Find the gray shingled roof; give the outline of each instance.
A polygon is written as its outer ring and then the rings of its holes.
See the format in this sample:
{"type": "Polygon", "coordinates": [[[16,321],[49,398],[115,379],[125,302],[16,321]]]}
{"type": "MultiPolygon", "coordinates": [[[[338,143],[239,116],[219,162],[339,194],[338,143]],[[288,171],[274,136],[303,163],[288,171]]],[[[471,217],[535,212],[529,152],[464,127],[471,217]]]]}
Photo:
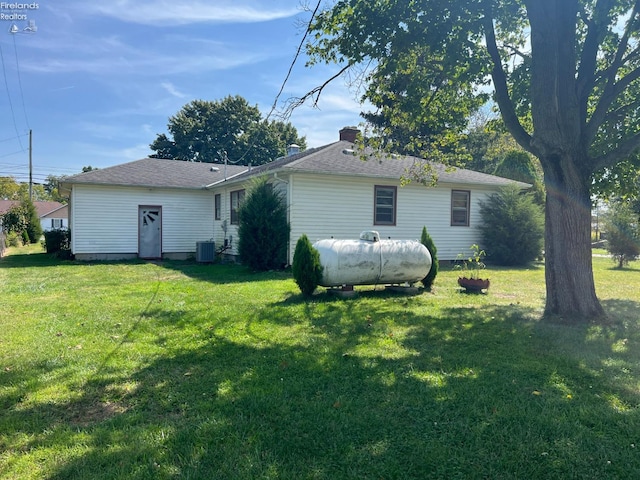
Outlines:
{"type": "Polygon", "coordinates": [[[401,178],[415,178],[415,172],[420,170],[423,165],[429,165],[435,170],[439,183],[445,183],[492,186],[502,186],[513,182],[525,188],[530,185],[504,178],[459,168],[447,168],[443,165],[415,157],[383,154],[369,155],[364,161],[360,152],[356,150],[351,142],[339,141],[322,147],[314,148],[249,169],[244,166],[228,165],[225,173],[225,166],[163,159],[147,158],[127,163],[79,174],[64,178],[61,183],[63,188],[71,184],[115,185],[166,188],[200,189],[227,180],[238,182],[268,172],[281,172],[292,173],[297,172],[380,178],[397,180],[401,178]]]}
{"type": "MultiPolygon", "coordinates": [[[[85,184],[172,188],[201,189],[208,185],[225,180],[225,165],[150,158],[139,160],[65,177],[60,183],[64,184],[85,184]]],[[[245,166],[227,165],[226,170],[226,179],[247,170],[245,166]]]]}
{"type": "Polygon", "coordinates": [[[339,141],[322,147],[310,149],[291,156],[280,158],[268,164],[258,166],[234,178],[234,182],[267,172],[293,172],[316,173],[350,176],[372,177],[397,180],[404,177],[409,178],[415,178],[415,172],[420,171],[425,164],[430,166],[435,170],[439,183],[450,183],[475,185],[498,186],[515,183],[526,189],[530,185],[504,178],[460,168],[448,168],[443,165],[415,157],[383,154],[368,155],[363,159],[362,152],[355,150],[352,143],[345,141],[339,141]]]}

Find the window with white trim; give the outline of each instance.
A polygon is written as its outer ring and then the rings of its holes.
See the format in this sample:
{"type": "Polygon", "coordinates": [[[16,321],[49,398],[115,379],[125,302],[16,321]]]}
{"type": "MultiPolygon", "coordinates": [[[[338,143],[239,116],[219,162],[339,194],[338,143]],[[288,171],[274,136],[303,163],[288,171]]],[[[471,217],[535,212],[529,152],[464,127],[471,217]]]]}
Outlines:
{"type": "Polygon", "coordinates": [[[245,195],[245,189],[230,192],[230,223],[233,225],[239,225],[239,219],[238,212],[241,204],[244,199],[245,195]]]}
{"type": "Polygon", "coordinates": [[[452,190],[451,199],[451,226],[470,226],[470,191],[462,190],[452,190]]]}
{"type": "Polygon", "coordinates": [[[221,194],[215,194],[214,199],[214,219],[217,220],[221,220],[221,194]]]}
{"type": "Polygon", "coordinates": [[[396,225],[396,211],[397,187],[393,186],[384,186],[376,185],[374,188],[374,225],[396,225]]]}

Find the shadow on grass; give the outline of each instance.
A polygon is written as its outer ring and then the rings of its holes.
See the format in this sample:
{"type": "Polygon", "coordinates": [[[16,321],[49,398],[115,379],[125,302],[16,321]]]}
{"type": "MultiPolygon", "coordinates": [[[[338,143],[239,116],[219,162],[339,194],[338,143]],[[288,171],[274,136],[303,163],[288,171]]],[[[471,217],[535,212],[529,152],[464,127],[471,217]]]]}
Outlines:
{"type": "Polygon", "coordinates": [[[627,266],[622,267],[622,268],[616,265],[612,266],[606,269],[608,270],[623,273],[640,273],[640,269],[639,269],[634,266],[627,265],[627,266]]]}
{"type": "MultiPolygon", "coordinates": [[[[119,372],[117,355],[130,355],[130,351],[118,351],[78,388],[78,397],[68,403],[21,406],[23,397],[40,389],[38,379],[64,373],[63,364],[37,365],[24,372],[6,372],[3,381],[20,387],[0,402],[12,421],[2,440],[4,449],[12,449],[8,439],[24,435],[30,439],[19,447],[26,453],[51,448],[61,453],[46,478],[139,479],[174,478],[318,478],[631,478],[640,473],[640,460],[631,446],[639,440],[638,395],[630,389],[639,366],[640,336],[637,325],[594,331],[592,327],[565,327],[532,321],[533,311],[517,306],[457,307],[419,314],[407,307],[407,298],[374,290],[362,293],[357,303],[327,296],[302,303],[293,297],[255,312],[239,336],[231,338],[213,325],[201,328],[188,346],[142,362],[135,372],[119,372]],[[295,328],[293,338],[280,335],[295,328]]],[[[158,311],[147,308],[144,321],[157,322],[165,336],[181,336],[184,327],[158,311]]],[[[607,308],[637,311],[637,302],[607,302],[607,308]]],[[[10,472],[16,461],[0,466],[0,473],[10,472]]]]}
{"type": "Polygon", "coordinates": [[[73,266],[75,262],[68,260],[63,260],[57,257],[53,254],[48,254],[43,251],[39,252],[31,253],[17,253],[13,252],[9,255],[0,258],[0,269],[11,268],[23,268],[44,267],[48,267],[60,265],[65,266],[73,266]]]}
{"type": "Polygon", "coordinates": [[[88,265],[96,265],[100,264],[113,265],[121,264],[126,265],[143,264],[147,263],[145,260],[139,259],[104,261],[79,261],[60,258],[54,254],[41,251],[27,253],[18,253],[14,252],[0,259],[0,269],[7,268],[23,268],[44,267],[61,266],[70,267],[88,265]]]}
{"type": "Polygon", "coordinates": [[[76,267],[95,265],[135,265],[151,263],[165,269],[175,271],[197,280],[219,284],[257,282],[267,280],[275,280],[292,277],[289,271],[253,272],[247,268],[239,265],[214,263],[215,264],[206,264],[198,263],[192,260],[177,261],[177,260],[148,261],[141,259],[103,261],[80,261],[60,259],[53,254],[42,252],[36,253],[13,253],[0,259],[0,268],[26,268],[59,266],[76,267]]]}
{"type": "Polygon", "coordinates": [[[244,266],[233,264],[224,264],[220,263],[204,264],[189,260],[183,261],[168,260],[156,263],[161,267],[167,269],[177,271],[186,276],[199,280],[216,284],[239,283],[258,282],[266,280],[278,280],[291,278],[291,273],[285,270],[281,271],[255,272],[244,266]]]}

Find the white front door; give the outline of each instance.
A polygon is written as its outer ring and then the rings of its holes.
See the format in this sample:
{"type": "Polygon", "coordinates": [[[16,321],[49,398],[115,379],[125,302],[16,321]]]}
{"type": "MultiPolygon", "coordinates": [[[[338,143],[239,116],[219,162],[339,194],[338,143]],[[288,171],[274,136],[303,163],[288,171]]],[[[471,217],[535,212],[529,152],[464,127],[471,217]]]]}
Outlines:
{"type": "Polygon", "coordinates": [[[139,257],[149,259],[161,258],[162,218],[162,207],[158,206],[139,206],[139,257]]]}

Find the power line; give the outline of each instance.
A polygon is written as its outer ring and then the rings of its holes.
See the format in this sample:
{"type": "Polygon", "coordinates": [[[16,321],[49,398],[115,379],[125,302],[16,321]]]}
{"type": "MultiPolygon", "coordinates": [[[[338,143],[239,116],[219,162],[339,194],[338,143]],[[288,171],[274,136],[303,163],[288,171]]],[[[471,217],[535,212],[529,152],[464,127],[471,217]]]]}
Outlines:
{"type": "Polygon", "coordinates": [[[24,134],[22,135],[14,136],[12,137],[0,140],[0,143],[3,143],[9,141],[14,140],[21,136],[23,137],[27,137],[28,135],[29,134],[24,134]]]}
{"type": "Polygon", "coordinates": [[[295,55],[291,63],[285,78],[277,95],[276,96],[273,104],[271,110],[265,119],[268,119],[275,110],[277,106],[277,103],[291,74],[294,67],[301,52],[307,37],[310,31],[312,23],[320,7],[322,0],[318,0],[318,2],[309,20],[307,27],[303,36],[299,44],[295,55]]]}
{"type": "MultiPolygon", "coordinates": [[[[272,105],[271,109],[264,119],[266,122],[268,120],[276,109],[278,101],[292,73],[294,67],[299,57],[307,37],[311,30],[312,23],[320,7],[322,0],[318,0],[317,4],[309,20],[304,34],[299,44],[293,59],[290,65],[286,75],[276,96],[272,105]]],[[[254,137],[254,139],[247,149],[235,163],[239,163],[251,150],[255,146],[256,140],[254,137]]]]}
{"type": "Polygon", "coordinates": [[[0,158],[4,158],[6,157],[24,153],[25,151],[21,143],[22,150],[16,152],[0,155],[0,158]]]}
{"type": "Polygon", "coordinates": [[[23,111],[27,127],[30,131],[30,127],[28,118],[24,99],[24,95],[22,86],[21,77],[18,58],[18,53],[16,44],[15,35],[12,35],[15,55],[17,75],[18,82],[20,93],[22,104],[23,111]]]}
{"type": "Polygon", "coordinates": [[[1,43],[0,44],[0,57],[2,65],[3,74],[5,82],[6,90],[12,117],[15,130],[17,135],[20,146],[23,152],[25,151],[24,147],[20,138],[20,134],[18,130],[13,106],[9,89],[9,86],[7,78],[5,65],[4,56],[1,43]]]}

